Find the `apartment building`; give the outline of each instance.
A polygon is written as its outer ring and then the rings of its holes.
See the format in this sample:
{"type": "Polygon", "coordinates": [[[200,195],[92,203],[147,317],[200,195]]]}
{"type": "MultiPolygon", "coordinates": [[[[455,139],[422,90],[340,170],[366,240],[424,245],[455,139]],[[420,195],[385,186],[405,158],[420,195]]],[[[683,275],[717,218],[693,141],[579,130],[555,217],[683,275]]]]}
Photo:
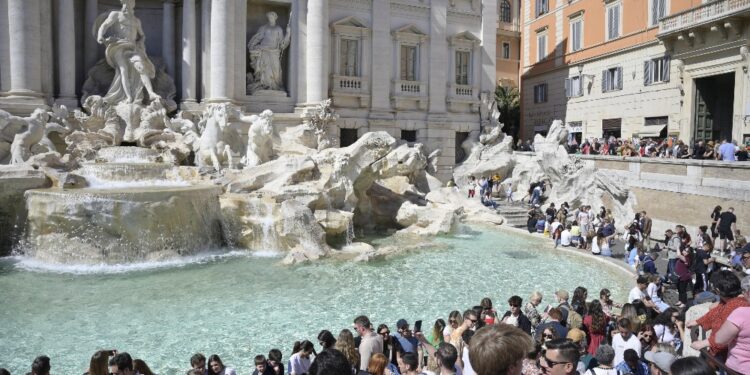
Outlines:
{"type": "Polygon", "coordinates": [[[530,138],[536,133],[545,133],[553,119],[561,119],[579,139],[611,135],[627,137],[658,137],[673,135],[686,140],[732,138],[741,141],[750,141],[750,96],[748,92],[748,31],[746,19],[750,16],[750,0],[717,0],[705,2],[698,0],[531,0],[524,2],[522,12],[522,138],[530,138]]]}
{"type": "Polygon", "coordinates": [[[496,74],[497,84],[501,86],[512,87],[520,87],[519,82],[519,76],[521,49],[520,16],[521,0],[498,0],[498,15],[496,44],[496,74]]]}

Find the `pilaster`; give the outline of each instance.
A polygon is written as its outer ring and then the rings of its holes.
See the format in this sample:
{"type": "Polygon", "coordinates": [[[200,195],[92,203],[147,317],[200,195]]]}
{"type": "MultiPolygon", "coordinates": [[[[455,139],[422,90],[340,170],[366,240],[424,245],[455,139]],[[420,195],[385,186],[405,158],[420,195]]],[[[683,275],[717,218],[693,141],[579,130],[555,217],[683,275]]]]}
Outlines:
{"type": "Polygon", "coordinates": [[[429,91],[429,113],[444,113],[446,109],[447,80],[445,67],[449,60],[448,51],[446,25],[447,27],[447,14],[448,0],[432,0],[430,11],[430,56],[429,91]]]}

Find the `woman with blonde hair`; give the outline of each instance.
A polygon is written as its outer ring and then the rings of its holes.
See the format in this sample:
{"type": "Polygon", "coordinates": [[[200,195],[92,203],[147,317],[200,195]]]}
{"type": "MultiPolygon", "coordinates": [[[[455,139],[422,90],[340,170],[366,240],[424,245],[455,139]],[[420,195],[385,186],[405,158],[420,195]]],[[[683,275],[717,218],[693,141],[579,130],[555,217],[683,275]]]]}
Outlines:
{"type": "Polygon", "coordinates": [[[540,292],[534,291],[530,296],[527,303],[523,308],[523,313],[529,320],[531,324],[531,332],[533,338],[536,328],[542,320],[542,317],[537,308],[542,302],[543,296],[540,292]]]}
{"type": "Polygon", "coordinates": [[[337,340],[335,344],[335,348],[344,354],[344,355],[355,370],[359,369],[360,361],[360,356],[358,351],[355,346],[354,339],[353,335],[351,331],[347,329],[343,329],[340,333],[337,340]]]}
{"type": "Polygon", "coordinates": [[[452,332],[463,324],[463,315],[459,311],[455,310],[449,314],[449,319],[448,324],[443,330],[444,342],[449,342],[451,337],[452,332]]]}
{"type": "MultiPolygon", "coordinates": [[[[626,318],[631,322],[630,332],[639,332],[641,324],[641,319],[638,314],[637,309],[633,304],[628,303],[623,305],[619,319],[626,318]]],[[[616,329],[612,331],[616,333],[616,329]]]]}

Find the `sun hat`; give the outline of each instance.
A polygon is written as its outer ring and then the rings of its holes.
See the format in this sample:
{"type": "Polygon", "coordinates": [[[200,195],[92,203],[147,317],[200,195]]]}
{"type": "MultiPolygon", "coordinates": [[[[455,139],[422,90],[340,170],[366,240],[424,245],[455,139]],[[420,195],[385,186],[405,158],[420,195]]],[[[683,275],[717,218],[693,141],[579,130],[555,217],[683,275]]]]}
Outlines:
{"type": "Polygon", "coordinates": [[[577,328],[572,328],[574,329],[569,330],[566,338],[571,340],[571,341],[575,343],[579,343],[586,337],[585,333],[581,330],[577,328]]]}
{"type": "Polygon", "coordinates": [[[647,351],[644,355],[644,359],[649,362],[652,363],[661,370],[666,373],[670,373],[670,368],[672,364],[676,359],[675,356],[667,352],[657,352],[647,351]]]}

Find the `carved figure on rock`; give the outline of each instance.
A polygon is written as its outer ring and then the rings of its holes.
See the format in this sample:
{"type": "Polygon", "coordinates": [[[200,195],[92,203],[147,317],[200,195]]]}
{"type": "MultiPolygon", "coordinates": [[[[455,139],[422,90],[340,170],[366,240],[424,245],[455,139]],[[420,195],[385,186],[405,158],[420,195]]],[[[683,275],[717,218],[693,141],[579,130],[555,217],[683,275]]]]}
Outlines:
{"type": "Polygon", "coordinates": [[[561,120],[554,120],[550,127],[547,135],[545,139],[546,142],[558,145],[564,145],[567,141],[569,131],[563,124],[561,120]]]}
{"type": "Polygon", "coordinates": [[[309,125],[315,132],[317,139],[317,147],[318,151],[328,148],[333,146],[331,140],[328,136],[328,126],[331,122],[335,122],[339,117],[339,115],[335,113],[332,107],[332,100],[329,98],[324,100],[317,105],[316,106],[309,119],[309,125]]]}
{"type": "Polygon", "coordinates": [[[45,135],[45,129],[49,116],[46,110],[37,107],[30,116],[24,119],[27,125],[26,131],[16,134],[10,148],[11,156],[10,164],[22,164],[33,155],[31,148],[42,140],[45,135]]]}
{"type": "Polygon", "coordinates": [[[227,163],[231,163],[231,146],[225,141],[224,132],[229,124],[227,104],[212,104],[207,108],[204,120],[205,124],[195,152],[195,161],[197,166],[202,167],[210,165],[217,171],[221,171],[222,167],[222,162],[227,163]]]}
{"type": "Polygon", "coordinates": [[[253,69],[253,75],[247,78],[252,80],[248,82],[248,89],[252,94],[259,90],[265,90],[284,91],[281,61],[284,50],[289,46],[291,35],[290,25],[287,25],[286,31],[286,35],[281,27],[276,24],[278,16],[275,12],[268,12],[266,15],[268,20],[267,24],[262,26],[251,38],[247,46],[250,57],[250,62],[253,69]]]}
{"type": "Polygon", "coordinates": [[[154,66],[147,56],[145,46],[145,38],[140,21],[134,14],[134,6],[135,0],[121,0],[122,7],[120,11],[112,11],[97,29],[96,39],[98,43],[106,46],[105,56],[108,64],[115,69],[115,77],[104,99],[108,104],[115,105],[123,101],[130,103],[141,102],[143,98],[143,90],[146,90],[151,100],[161,98],[154,92],[151,81],[155,77],[156,71],[154,66]]]}
{"type": "Polygon", "coordinates": [[[490,145],[502,140],[505,134],[501,131],[503,126],[499,122],[500,113],[497,107],[497,103],[494,94],[485,91],[480,93],[480,99],[481,103],[480,108],[480,126],[481,130],[479,138],[479,142],[484,145],[490,145]]]}
{"type": "Polygon", "coordinates": [[[273,116],[273,112],[269,110],[264,110],[259,116],[241,116],[240,120],[245,122],[250,121],[251,125],[248,132],[248,143],[246,155],[244,159],[245,168],[253,167],[262,164],[271,160],[273,156],[273,116]]]}

